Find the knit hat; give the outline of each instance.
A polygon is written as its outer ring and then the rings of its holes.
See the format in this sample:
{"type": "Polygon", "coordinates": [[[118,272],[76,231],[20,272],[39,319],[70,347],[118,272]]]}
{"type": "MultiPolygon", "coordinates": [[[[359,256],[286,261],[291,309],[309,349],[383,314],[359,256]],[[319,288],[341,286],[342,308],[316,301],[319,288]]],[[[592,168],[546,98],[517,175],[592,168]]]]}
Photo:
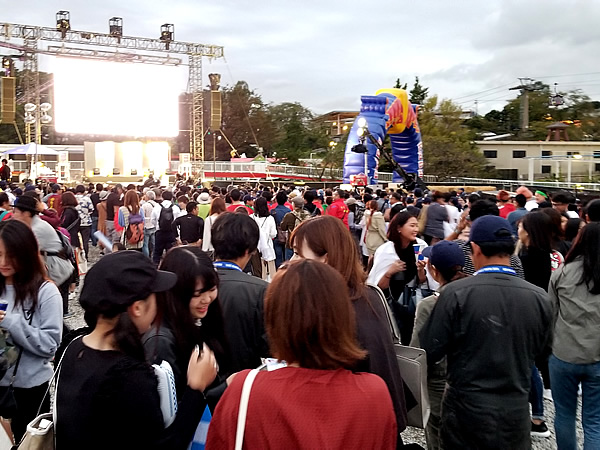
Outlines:
{"type": "Polygon", "coordinates": [[[510,195],[507,191],[503,190],[500,190],[497,195],[498,200],[503,201],[507,201],[510,199],[510,195]]]}

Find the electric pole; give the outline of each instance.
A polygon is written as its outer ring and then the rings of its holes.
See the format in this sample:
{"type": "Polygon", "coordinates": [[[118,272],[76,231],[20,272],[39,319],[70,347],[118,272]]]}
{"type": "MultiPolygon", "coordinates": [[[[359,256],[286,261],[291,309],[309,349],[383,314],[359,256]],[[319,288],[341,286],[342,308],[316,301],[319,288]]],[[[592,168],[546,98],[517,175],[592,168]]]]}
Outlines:
{"type": "Polygon", "coordinates": [[[534,91],[542,89],[534,85],[534,80],[530,78],[519,78],[520,85],[508,89],[511,90],[520,90],[520,111],[521,133],[525,133],[529,128],[529,104],[528,93],[534,91]]]}

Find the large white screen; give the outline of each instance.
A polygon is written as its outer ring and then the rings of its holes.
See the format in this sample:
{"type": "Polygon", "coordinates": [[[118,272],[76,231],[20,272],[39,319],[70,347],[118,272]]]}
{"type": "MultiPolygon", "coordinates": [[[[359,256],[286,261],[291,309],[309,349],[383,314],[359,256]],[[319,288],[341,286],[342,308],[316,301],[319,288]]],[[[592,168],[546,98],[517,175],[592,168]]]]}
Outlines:
{"type": "Polygon", "coordinates": [[[54,112],[55,128],[57,132],[119,136],[154,137],[170,137],[177,136],[179,132],[179,108],[178,101],[180,77],[177,68],[144,64],[131,64],[67,58],[56,58],[54,62],[54,112]]]}

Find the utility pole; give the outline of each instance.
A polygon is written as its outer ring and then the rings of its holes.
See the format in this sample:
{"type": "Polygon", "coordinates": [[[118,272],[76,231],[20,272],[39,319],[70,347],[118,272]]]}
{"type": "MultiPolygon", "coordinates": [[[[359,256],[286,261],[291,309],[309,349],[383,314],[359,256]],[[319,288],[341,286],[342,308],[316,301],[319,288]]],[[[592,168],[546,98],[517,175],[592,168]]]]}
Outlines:
{"type": "Polygon", "coordinates": [[[530,78],[519,78],[520,85],[508,89],[511,90],[520,90],[520,120],[521,124],[520,128],[521,133],[525,133],[529,128],[529,104],[528,93],[533,91],[540,90],[540,88],[534,85],[534,80],[530,78]]]}

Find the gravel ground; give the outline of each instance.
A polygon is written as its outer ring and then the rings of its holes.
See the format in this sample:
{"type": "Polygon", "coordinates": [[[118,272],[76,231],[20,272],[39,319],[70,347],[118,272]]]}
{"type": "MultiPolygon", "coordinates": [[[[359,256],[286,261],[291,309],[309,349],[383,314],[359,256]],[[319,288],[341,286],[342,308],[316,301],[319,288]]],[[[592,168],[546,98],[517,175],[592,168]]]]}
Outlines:
{"type": "MultiPolygon", "coordinates": [[[[544,403],[546,422],[551,434],[550,438],[540,438],[536,437],[532,438],[532,449],[537,450],[548,450],[557,448],[554,433],[553,421],[554,417],[554,406],[552,401],[544,399],[544,403]]],[[[71,295],[69,306],[69,311],[73,313],[71,317],[64,319],[69,328],[73,329],[85,326],[83,318],[83,311],[79,304],[78,300],[79,292],[84,282],[84,277],[82,277],[80,284],[75,293],[71,295]]],[[[426,448],[425,436],[423,430],[410,427],[401,434],[405,443],[417,443],[426,448]]],[[[99,250],[95,247],[90,246],[89,263],[90,266],[100,258],[99,250]]],[[[578,411],[577,430],[579,444],[582,449],[583,435],[583,430],[581,426],[581,418],[578,411]]],[[[578,405],[581,407],[581,400],[578,405]]]]}

